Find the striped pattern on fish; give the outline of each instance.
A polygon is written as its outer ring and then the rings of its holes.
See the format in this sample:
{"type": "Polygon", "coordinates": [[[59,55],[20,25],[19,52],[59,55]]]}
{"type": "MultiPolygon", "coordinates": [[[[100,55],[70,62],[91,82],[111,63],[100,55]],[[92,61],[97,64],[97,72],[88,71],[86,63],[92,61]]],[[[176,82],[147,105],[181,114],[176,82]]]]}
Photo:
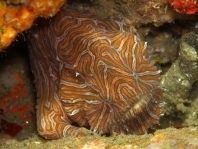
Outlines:
{"type": "Polygon", "coordinates": [[[141,134],[146,133],[148,128],[159,121],[159,117],[161,113],[160,102],[162,91],[159,86],[160,71],[149,62],[146,48],[147,44],[139,39],[136,35],[133,34],[134,30],[132,26],[124,19],[112,21],[99,18],[91,14],[82,14],[65,5],[59,13],[51,19],[38,22],[38,26],[32,29],[28,37],[30,45],[30,57],[33,71],[36,83],[36,89],[38,98],[37,113],[37,125],[39,133],[44,137],[50,139],[55,139],[70,135],[84,135],[88,132],[81,127],[91,128],[95,132],[103,134],[111,134],[114,132],[128,134],[141,134]],[[79,127],[73,125],[75,122],[79,127]]]}

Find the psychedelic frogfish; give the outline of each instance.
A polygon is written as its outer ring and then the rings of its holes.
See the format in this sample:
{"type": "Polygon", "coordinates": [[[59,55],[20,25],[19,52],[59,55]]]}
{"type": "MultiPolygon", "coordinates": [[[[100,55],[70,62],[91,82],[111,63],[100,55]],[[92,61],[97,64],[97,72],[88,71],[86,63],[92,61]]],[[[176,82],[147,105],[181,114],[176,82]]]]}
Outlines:
{"type": "Polygon", "coordinates": [[[89,132],[86,128],[90,129],[101,134],[112,134],[113,132],[127,134],[141,134],[146,133],[148,128],[159,122],[159,118],[161,114],[160,101],[162,90],[159,86],[160,76],[160,71],[154,66],[149,61],[146,48],[147,46],[146,42],[141,41],[137,36],[133,34],[133,27],[123,19],[114,20],[114,21],[100,18],[91,14],[82,14],[66,5],[51,19],[45,20],[39,20],[36,27],[31,30],[28,36],[30,58],[32,69],[34,75],[37,95],[37,128],[40,135],[48,139],[55,139],[72,135],[76,136],[81,135],[85,135],[89,132]]]}

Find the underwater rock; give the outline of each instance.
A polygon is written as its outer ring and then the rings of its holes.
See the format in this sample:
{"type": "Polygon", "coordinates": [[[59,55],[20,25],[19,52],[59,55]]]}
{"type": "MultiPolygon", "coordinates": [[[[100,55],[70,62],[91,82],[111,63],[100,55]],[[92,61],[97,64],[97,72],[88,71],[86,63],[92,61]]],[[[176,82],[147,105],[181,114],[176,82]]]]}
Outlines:
{"type": "Polygon", "coordinates": [[[193,108],[195,106],[196,106],[195,102],[198,102],[198,95],[197,94],[194,90],[196,90],[196,81],[198,81],[198,50],[197,52],[198,46],[198,35],[192,32],[182,36],[180,46],[179,56],[178,58],[172,65],[166,74],[162,77],[161,84],[161,85],[164,89],[163,99],[165,103],[164,110],[165,114],[168,115],[177,116],[177,118],[181,119],[185,119],[180,125],[188,125],[195,124],[197,121],[197,108],[193,108]],[[194,92],[196,93],[196,94],[190,94],[194,92]],[[195,109],[191,111],[191,108],[195,109]],[[192,119],[192,121],[190,120],[188,119],[192,119]]]}

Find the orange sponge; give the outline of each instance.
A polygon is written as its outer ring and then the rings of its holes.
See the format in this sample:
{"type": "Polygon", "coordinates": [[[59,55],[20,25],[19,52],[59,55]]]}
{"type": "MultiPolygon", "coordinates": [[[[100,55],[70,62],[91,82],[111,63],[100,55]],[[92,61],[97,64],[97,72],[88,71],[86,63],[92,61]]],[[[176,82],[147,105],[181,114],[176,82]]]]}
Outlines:
{"type": "Polygon", "coordinates": [[[19,2],[19,3],[15,4],[17,3],[12,4],[5,1],[0,1],[0,50],[1,50],[5,48],[10,45],[10,43],[14,40],[18,33],[19,33],[30,28],[33,23],[34,19],[39,16],[44,17],[51,17],[56,14],[59,9],[64,4],[65,0],[47,0],[43,1],[39,0],[23,0],[19,2]]]}

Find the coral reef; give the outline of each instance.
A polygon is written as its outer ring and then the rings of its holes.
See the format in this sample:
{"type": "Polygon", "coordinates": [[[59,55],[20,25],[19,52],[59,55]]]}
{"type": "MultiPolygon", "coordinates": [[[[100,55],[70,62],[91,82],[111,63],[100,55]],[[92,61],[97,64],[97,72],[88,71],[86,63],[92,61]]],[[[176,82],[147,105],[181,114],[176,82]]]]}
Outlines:
{"type": "MultiPolygon", "coordinates": [[[[165,90],[162,100],[164,101],[164,115],[160,119],[160,125],[155,125],[148,130],[148,134],[139,136],[131,135],[122,135],[114,134],[111,136],[102,137],[91,132],[89,136],[83,137],[68,137],[64,139],[51,141],[47,141],[39,137],[36,127],[36,113],[34,103],[36,99],[35,94],[35,89],[33,89],[33,78],[29,76],[30,71],[27,66],[28,60],[23,60],[28,57],[27,51],[27,47],[20,47],[19,45],[26,45],[22,38],[17,37],[14,43],[8,49],[0,51],[0,102],[6,104],[0,104],[0,148],[32,148],[36,149],[47,148],[60,148],[69,149],[92,148],[107,148],[111,149],[122,148],[161,148],[165,149],[174,148],[198,148],[197,139],[198,109],[197,111],[198,99],[198,83],[196,74],[197,72],[197,37],[196,33],[198,29],[196,9],[194,7],[194,2],[192,9],[188,7],[185,10],[184,6],[190,6],[186,0],[181,1],[177,0],[172,1],[164,0],[72,0],[68,0],[69,4],[81,11],[89,11],[102,17],[106,17],[110,19],[126,17],[125,21],[130,22],[136,27],[141,39],[148,42],[148,52],[152,62],[162,69],[162,85],[165,90]],[[178,13],[173,9],[176,9],[176,1],[178,5],[178,13]],[[182,39],[180,43],[178,42],[183,34],[186,34],[182,39]],[[164,129],[164,128],[174,126],[175,128],[164,129]],[[186,13],[196,13],[190,16],[186,13]],[[190,30],[195,33],[187,34],[190,30]],[[171,6],[172,2],[175,6],[171,6]],[[24,52],[20,50],[24,48],[24,52]],[[155,130],[160,128],[163,130],[155,130]]],[[[5,0],[0,2],[0,24],[0,37],[4,37],[4,46],[0,43],[0,47],[6,47],[10,43],[5,41],[11,41],[14,37],[16,33],[20,32],[8,25],[18,22],[12,18],[17,18],[22,24],[22,29],[27,24],[31,25],[33,21],[28,23],[28,18],[24,24],[19,16],[23,13],[34,19],[39,16],[31,13],[33,9],[30,9],[29,0],[5,0]],[[13,38],[8,38],[9,32],[11,37],[14,34],[13,38]],[[9,17],[5,10],[9,10],[9,17]],[[10,22],[5,22],[6,17],[10,22]],[[4,29],[9,29],[6,33],[4,29]]],[[[44,17],[48,17],[43,11],[39,13],[39,9],[35,9],[38,13],[44,17]]],[[[35,2],[32,6],[36,6],[35,2]]],[[[16,27],[20,27],[20,23],[16,27]]],[[[192,3],[192,0],[187,1],[192,3]]]]}
{"type": "Polygon", "coordinates": [[[47,0],[43,1],[37,0],[30,0],[12,1],[8,0],[6,1],[0,1],[0,50],[5,49],[14,40],[18,33],[19,33],[30,28],[35,18],[39,16],[44,17],[50,17],[52,16],[58,11],[65,1],[66,0],[47,0]]]}
{"type": "Polygon", "coordinates": [[[169,0],[169,2],[177,12],[188,14],[196,14],[194,13],[198,12],[198,1],[196,0],[169,0]]]}

